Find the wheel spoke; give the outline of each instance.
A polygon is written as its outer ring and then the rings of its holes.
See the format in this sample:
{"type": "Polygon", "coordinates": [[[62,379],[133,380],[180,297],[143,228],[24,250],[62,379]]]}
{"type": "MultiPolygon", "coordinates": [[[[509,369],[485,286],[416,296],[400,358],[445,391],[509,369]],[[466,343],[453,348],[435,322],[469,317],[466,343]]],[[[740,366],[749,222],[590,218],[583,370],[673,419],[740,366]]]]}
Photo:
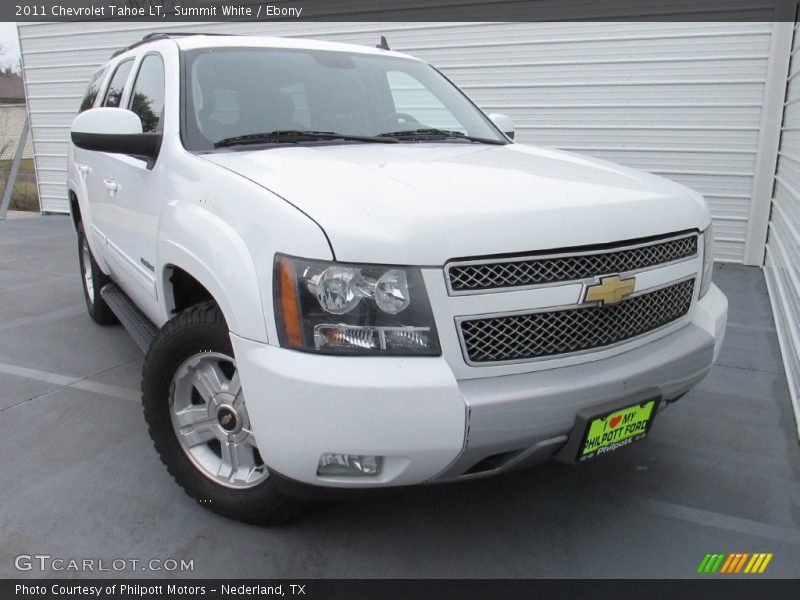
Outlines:
{"type": "Polygon", "coordinates": [[[215,419],[206,418],[208,419],[187,425],[179,430],[179,434],[182,438],[186,446],[190,448],[207,443],[215,438],[214,429],[215,419]]]}
{"type": "Polygon", "coordinates": [[[194,368],[192,375],[192,382],[199,393],[206,402],[210,402],[216,394],[223,390],[223,380],[224,376],[216,363],[204,361],[194,368]]]}
{"type": "Polygon", "coordinates": [[[218,472],[218,476],[222,477],[232,482],[234,479],[239,467],[239,450],[238,445],[231,441],[227,440],[221,443],[221,464],[218,472]]]}
{"type": "Polygon", "coordinates": [[[174,415],[178,422],[180,428],[198,424],[203,421],[209,420],[208,409],[206,405],[192,405],[187,408],[175,411],[174,415]]]}

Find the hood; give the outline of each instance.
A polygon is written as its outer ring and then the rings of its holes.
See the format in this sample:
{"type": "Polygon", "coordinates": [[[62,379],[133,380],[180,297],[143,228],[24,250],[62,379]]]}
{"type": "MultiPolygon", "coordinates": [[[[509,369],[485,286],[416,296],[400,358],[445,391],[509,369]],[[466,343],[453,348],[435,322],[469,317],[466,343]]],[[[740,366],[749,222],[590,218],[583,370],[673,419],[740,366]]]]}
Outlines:
{"type": "Polygon", "coordinates": [[[456,142],[432,143],[308,145],[206,154],[204,158],[255,182],[285,199],[315,220],[326,232],[338,261],[440,266],[450,259],[554,249],[646,237],[706,226],[710,217],[702,197],[683,186],[657,176],[567,152],[516,144],[501,146],[456,142]]]}

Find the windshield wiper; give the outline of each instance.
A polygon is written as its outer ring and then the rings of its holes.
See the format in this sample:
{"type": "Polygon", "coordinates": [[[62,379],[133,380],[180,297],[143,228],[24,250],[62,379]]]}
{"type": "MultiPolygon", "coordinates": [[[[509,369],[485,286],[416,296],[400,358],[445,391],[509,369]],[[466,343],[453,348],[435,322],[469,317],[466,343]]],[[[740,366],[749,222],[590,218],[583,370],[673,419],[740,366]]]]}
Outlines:
{"type": "Polygon", "coordinates": [[[380,133],[378,137],[391,138],[399,140],[426,140],[462,139],[475,142],[498,145],[504,145],[508,142],[504,140],[497,140],[470,136],[458,131],[445,130],[434,128],[421,128],[414,130],[404,130],[393,132],[380,133]]]}
{"type": "Polygon", "coordinates": [[[388,143],[397,143],[398,140],[387,137],[364,136],[324,131],[296,130],[276,130],[276,131],[246,134],[222,139],[214,143],[214,148],[253,144],[270,143],[296,143],[305,141],[326,140],[336,140],[388,143]]]}

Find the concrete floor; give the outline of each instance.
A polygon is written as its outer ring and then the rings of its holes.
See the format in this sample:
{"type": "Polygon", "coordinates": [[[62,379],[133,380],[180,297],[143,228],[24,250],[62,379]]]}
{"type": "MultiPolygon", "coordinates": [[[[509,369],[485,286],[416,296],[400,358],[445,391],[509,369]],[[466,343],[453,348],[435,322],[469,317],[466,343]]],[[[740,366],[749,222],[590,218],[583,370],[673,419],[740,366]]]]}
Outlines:
{"type": "MultiPolygon", "coordinates": [[[[52,216],[0,221],[0,577],[65,575],[57,572],[16,572],[13,562],[18,554],[48,554],[61,558],[128,559],[172,558],[194,560],[193,577],[691,577],[706,552],[773,552],[766,576],[800,576],[800,453],[763,277],[757,268],[719,266],[714,278],[730,299],[730,320],[724,348],[711,375],[675,407],[658,416],[649,440],[606,458],[578,467],[553,464],[491,480],[415,489],[391,496],[321,505],[296,522],[275,530],[248,526],[213,515],[189,499],[170,478],[151,447],[137,398],[142,355],[121,327],[94,326],[85,312],[77,267],[75,238],[67,217],[52,216]]],[[[158,576],[164,573],[124,571],[115,576],[158,576]]]]}

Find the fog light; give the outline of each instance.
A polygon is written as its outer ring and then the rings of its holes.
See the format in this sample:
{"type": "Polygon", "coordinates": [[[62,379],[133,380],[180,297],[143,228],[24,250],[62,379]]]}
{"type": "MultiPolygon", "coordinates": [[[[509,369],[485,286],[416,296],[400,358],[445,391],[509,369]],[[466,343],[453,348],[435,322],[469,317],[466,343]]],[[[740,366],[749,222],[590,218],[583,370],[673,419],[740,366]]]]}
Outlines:
{"type": "Polygon", "coordinates": [[[382,456],[359,455],[353,455],[334,453],[325,453],[320,456],[317,473],[320,476],[376,476],[380,474],[383,458],[382,456]]]}

